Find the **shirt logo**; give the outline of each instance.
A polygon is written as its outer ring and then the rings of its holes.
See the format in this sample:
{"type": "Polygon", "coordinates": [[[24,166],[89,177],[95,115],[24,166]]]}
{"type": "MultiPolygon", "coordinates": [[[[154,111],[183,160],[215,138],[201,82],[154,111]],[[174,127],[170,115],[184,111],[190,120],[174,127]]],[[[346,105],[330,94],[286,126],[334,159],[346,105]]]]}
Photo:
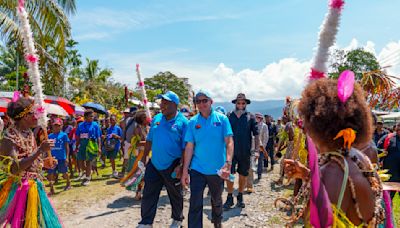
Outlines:
{"type": "Polygon", "coordinates": [[[213,124],[215,127],[220,126],[221,126],[221,122],[214,122],[213,124]]]}

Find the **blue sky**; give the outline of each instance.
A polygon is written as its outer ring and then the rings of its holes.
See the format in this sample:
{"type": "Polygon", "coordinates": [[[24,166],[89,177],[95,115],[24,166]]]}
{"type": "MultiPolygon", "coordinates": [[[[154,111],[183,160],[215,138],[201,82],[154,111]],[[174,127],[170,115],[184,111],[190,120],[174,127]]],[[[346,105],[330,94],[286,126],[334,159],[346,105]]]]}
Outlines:
{"type": "MultiPolygon", "coordinates": [[[[181,1],[128,1],[82,0],[77,2],[77,14],[72,19],[73,38],[80,43],[78,47],[83,56],[93,59],[99,59],[103,66],[113,68],[115,79],[131,86],[136,82],[134,67],[136,63],[141,63],[143,76],[150,76],[160,71],[170,70],[180,76],[188,77],[195,88],[205,88],[210,90],[219,101],[233,97],[238,92],[245,92],[257,99],[279,98],[288,95],[298,95],[303,85],[302,79],[313,55],[313,50],[317,43],[319,28],[327,11],[327,1],[317,0],[264,0],[242,1],[235,0],[181,1]],[[288,80],[296,82],[288,86],[288,80]],[[297,78],[292,79],[294,73],[297,78]]],[[[337,39],[337,46],[343,47],[367,46],[379,56],[385,47],[384,55],[388,55],[392,52],[400,51],[400,19],[398,12],[400,0],[353,0],[346,2],[337,39]]]]}

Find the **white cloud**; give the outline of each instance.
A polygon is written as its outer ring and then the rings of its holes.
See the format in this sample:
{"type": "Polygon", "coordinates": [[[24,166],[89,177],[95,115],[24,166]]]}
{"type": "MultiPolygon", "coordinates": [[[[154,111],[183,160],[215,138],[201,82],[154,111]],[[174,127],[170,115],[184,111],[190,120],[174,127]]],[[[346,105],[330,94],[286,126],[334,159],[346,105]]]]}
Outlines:
{"type": "MultiPolygon", "coordinates": [[[[299,97],[304,86],[310,68],[311,60],[301,60],[294,58],[285,58],[275,62],[267,64],[263,69],[254,69],[246,68],[238,71],[222,63],[218,64],[181,61],[173,60],[175,55],[189,50],[183,49],[166,49],[154,52],[142,53],[131,55],[109,54],[100,58],[114,69],[114,78],[119,81],[133,87],[137,81],[134,69],[136,63],[141,63],[142,75],[145,77],[151,76],[161,71],[165,71],[169,70],[179,76],[188,77],[190,82],[195,90],[201,89],[207,89],[214,97],[216,101],[228,101],[235,97],[238,92],[244,92],[249,99],[256,100],[281,99],[287,96],[299,97]]],[[[400,41],[388,43],[377,55],[379,60],[384,59],[390,59],[400,55],[400,41]]],[[[356,39],[353,39],[348,46],[344,46],[347,50],[362,47],[375,52],[375,44],[369,40],[365,45],[361,45],[356,39]]],[[[388,72],[394,75],[400,75],[400,64],[398,59],[394,66],[388,69],[388,72]]]]}

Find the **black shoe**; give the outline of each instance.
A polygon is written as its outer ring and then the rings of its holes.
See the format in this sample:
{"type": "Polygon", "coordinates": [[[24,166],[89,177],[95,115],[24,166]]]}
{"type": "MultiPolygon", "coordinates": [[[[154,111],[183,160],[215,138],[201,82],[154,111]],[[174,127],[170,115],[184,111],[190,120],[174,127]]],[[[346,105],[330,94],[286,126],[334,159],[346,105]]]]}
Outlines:
{"type": "Polygon", "coordinates": [[[239,195],[237,197],[237,202],[236,206],[240,208],[245,208],[245,203],[243,201],[243,195],[239,193],[239,195]]]}
{"type": "Polygon", "coordinates": [[[261,180],[262,175],[260,174],[259,173],[257,179],[260,180],[261,180]]]}
{"type": "Polygon", "coordinates": [[[234,205],[233,201],[233,197],[232,196],[228,196],[226,201],[223,206],[224,209],[227,210],[232,209],[230,208],[234,205]]]}

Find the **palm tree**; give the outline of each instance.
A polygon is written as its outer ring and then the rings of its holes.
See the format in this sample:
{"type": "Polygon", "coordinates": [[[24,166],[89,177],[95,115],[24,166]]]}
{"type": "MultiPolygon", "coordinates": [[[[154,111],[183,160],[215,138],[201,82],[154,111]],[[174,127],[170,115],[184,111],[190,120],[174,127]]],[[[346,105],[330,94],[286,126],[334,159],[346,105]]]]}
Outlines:
{"type": "MultiPolygon", "coordinates": [[[[39,64],[44,82],[44,84],[51,88],[54,82],[59,83],[64,73],[64,60],[66,53],[66,45],[71,35],[71,27],[67,16],[74,14],[76,10],[75,0],[26,0],[25,7],[27,11],[35,40],[40,60],[39,64]]],[[[0,0],[0,36],[8,46],[16,46],[19,53],[23,54],[21,30],[17,14],[17,10],[18,0],[0,0]]],[[[55,93],[60,88],[47,89],[45,87],[45,92],[55,93]]]]}
{"type": "Polygon", "coordinates": [[[86,97],[89,98],[95,102],[100,103],[106,106],[106,107],[111,106],[113,102],[124,96],[123,95],[124,88],[122,85],[111,80],[112,70],[107,68],[100,68],[98,60],[91,60],[86,57],[86,64],[83,68],[78,71],[76,69],[68,80],[71,86],[77,90],[75,93],[74,99],[86,97]]]}

